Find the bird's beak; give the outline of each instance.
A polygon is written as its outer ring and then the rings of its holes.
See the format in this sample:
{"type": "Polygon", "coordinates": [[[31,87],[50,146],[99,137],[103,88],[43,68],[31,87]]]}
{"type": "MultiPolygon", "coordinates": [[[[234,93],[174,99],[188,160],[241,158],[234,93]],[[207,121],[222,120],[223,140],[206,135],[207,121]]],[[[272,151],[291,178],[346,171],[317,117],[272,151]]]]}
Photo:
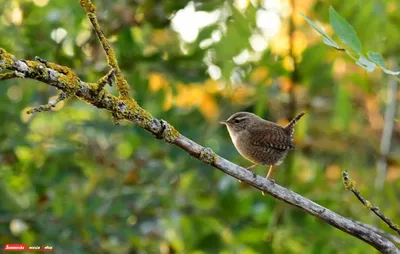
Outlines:
{"type": "Polygon", "coordinates": [[[224,121],[220,121],[219,123],[224,125],[228,125],[228,122],[224,121]]]}

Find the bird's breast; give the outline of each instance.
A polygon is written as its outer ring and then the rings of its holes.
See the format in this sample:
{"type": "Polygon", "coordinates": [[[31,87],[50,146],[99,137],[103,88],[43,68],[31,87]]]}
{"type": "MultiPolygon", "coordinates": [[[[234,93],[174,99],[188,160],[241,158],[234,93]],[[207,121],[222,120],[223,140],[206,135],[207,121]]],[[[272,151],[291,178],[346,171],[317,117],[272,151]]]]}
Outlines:
{"type": "Polygon", "coordinates": [[[276,149],[266,146],[254,145],[250,137],[250,133],[243,133],[247,131],[245,130],[239,133],[228,128],[229,133],[233,143],[238,152],[246,159],[256,164],[279,165],[287,154],[287,150],[276,149]]]}
{"type": "MultiPolygon", "coordinates": [[[[250,146],[252,146],[250,139],[248,137],[249,133],[239,133],[228,128],[229,133],[233,143],[235,147],[240,154],[242,156],[246,159],[254,163],[262,163],[260,162],[262,161],[258,160],[257,156],[254,156],[253,151],[254,149],[250,146]]],[[[244,132],[245,130],[241,131],[244,132]]]]}

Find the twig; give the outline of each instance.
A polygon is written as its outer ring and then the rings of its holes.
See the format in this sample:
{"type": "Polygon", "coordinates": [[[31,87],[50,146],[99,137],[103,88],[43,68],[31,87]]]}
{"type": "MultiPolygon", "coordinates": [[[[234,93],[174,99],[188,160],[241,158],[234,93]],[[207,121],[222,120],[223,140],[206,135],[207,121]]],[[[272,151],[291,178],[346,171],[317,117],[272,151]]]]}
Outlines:
{"type": "Polygon", "coordinates": [[[389,227],[395,231],[399,234],[400,234],[400,229],[398,225],[394,223],[381,212],[378,207],[373,206],[370,201],[367,200],[362,197],[360,193],[357,189],[356,186],[356,182],[350,178],[347,171],[344,171],[342,175],[343,175],[343,182],[346,189],[352,191],[354,194],[363,205],[370,210],[389,226],[389,227]]]}
{"type": "Polygon", "coordinates": [[[125,98],[129,98],[130,94],[130,89],[129,85],[122,74],[116,58],[114,49],[110,45],[105,37],[103,32],[98,22],[96,14],[96,8],[90,0],[80,0],[80,3],[87,15],[93,27],[106,55],[108,64],[111,68],[111,70],[114,74],[116,78],[117,89],[120,95],[125,98]]]}
{"type": "Polygon", "coordinates": [[[0,74],[0,80],[5,80],[14,78],[18,78],[19,77],[16,72],[6,72],[8,73],[4,73],[0,74]]]}
{"type": "Polygon", "coordinates": [[[396,235],[389,234],[389,233],[385,231],[372,226],[367,224],[362,223],[358,221],[350,219],[353,221],[353,222],[370,230],[376,233],[393,242],[398,245],[400,245],[400,237],[396,235]]]}
{"type": "Polygon", "coordinates": [[[99,79],[97,83],[99,84],[99,89],[103,89],[105,85],[107,85],[112,86],[112,82],[114,78],[114,71],[112,70],[110,70],[106,75],[99,79]]]}
{"type": "Polygon", "coordinates": [[[26,112],[27,114],[31,114],[45,111],[49,111],[50,109],[54,107],[61,101],[65,100],[67,97],[66,93],[62,92],[58,95],[58,96],[56,100],[52,100],[47,103],[48,104],[41,105],[37,107],[35,107],[31,109],[26,112]]]}

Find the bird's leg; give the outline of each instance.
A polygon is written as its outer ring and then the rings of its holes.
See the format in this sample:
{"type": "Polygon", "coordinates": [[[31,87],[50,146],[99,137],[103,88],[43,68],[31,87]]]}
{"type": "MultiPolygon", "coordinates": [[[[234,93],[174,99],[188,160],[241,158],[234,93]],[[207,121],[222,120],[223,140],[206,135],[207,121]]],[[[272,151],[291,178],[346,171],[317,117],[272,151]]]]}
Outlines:
{"type": "MultiPolygon", "coordinates": [[[[269,178],[273,171],[273,165],[270,165],[269,171],[268,172],[266,176],[266,179],[270,180],[274,185],[275,181],[276,180],[270,179],[269,178]]],[[[261,192],[264,197],[265,195],[264,191],[263,190],[262,192],[261,192]]]]}
{"type": "Polygon", "coordinates": [[[270,175],[272,175],[272,173],[274,170],[274,166],[272,165],[270,165],[270,167],[266,177],[266,179],[270,180],[272,183],[275,183],[275,180],[271,179],[269,179],[270,175]]]}
{"type": "Polygon", "coordinates": [[[245,169],[248,169],[246,170],[252,171],[255,167],[259,165],[260,164],[255,164],[251,166],[245,169]]]}
{"type": "Polygon", "coordinates": [[[270,165],[269,171],[268,172],[266,176],[266,179],[270,179],[269,178],[273,171],[273,165],[270,165]]]}

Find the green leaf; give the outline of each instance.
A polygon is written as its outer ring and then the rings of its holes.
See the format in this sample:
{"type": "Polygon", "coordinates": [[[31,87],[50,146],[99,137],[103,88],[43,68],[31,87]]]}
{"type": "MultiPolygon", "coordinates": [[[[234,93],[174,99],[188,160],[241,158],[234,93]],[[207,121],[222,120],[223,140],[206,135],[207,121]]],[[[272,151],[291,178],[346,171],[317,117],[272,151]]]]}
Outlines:
{"type": "Polygon", "coordinates": [[[385,61],[384,61],[382,56],[379,52],[375,52],[369,51],[367,54],[368,58],[379,66],[381,66],[385,67],[386,65],[385,61]]]}
{"type": "Polygon", "coordinates": [[[339,50],[344,50],[321,28],[310,19],[302,13],[300,13],[305,19],[317,32],[323,36],[323,42],[327,45],[339,50]]]}
{"type": "Polygon", "coordinates": [[[367,54],[368,58],[373,62],[377,64],[382,70],[383,71],[388,74],[393,75],[399,75],[400,73],[400,71],[394,72],[396,71],[391,71],[387,69],[386,68],[386,64],[382,56],[379,52],[375,52],[369,51],[367,54]]]}
{"type": "Polygon", "coordinates": [[[323,43],[334,48],[339,50],[343,50],[343,48],[342,48],[332,40],[327,39],[329,38],[323,37],[323,43]]]}
{"type": "Polygon", "coordinates": [[[376,64],[375,63],[370,61],[366,58],[364,56],[360,56],[360,57],[356,62],[356,64],[362,67],[368,71],[369,72],[371,72],[375,70],[376,66],[376,64]]]}
{"type": "Polygon", "coordinates": [[[342,17],[335,11],[333,7],[330,7],[329,10],[330,20],[332,27],[338,36],[341,41],[352,49],[360,55],[362,54],[362,48],[361,43],[355,32],[354,28],[342,17]]]}

